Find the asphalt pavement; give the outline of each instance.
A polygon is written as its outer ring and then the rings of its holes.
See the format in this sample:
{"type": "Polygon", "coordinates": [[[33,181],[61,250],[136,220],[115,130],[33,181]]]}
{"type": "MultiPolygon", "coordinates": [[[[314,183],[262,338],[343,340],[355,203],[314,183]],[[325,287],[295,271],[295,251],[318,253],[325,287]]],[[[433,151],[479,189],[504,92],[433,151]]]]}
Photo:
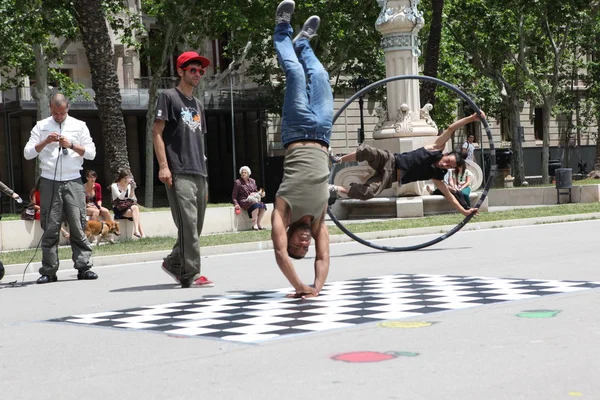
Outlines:
{"type": "MultiPolygon", "coordinates": [[[[445,312],[425,305],[423,314],[356,324],[332,324],[333,328],[268,338],[250,343],[130,327],[71,323],[63,318],[71,316],[86,318],[134,308],[174,307],[216,299],[233,302],[251,292],[263,294],[288,287],[270,249],[219,254],[205,254],[202,272],[217,284],[213,288],[181,289],[160,269],[160,261],[131,261],[125,258],[94,267],[100,278],[95,281],[77,281],[74,269],[59,270],[57,283],[35,286],[36,272],[25,275],[26,286],[0,288],[0,398],[5,399],[203,399],[351,399],[535,399],[600,398],[597,373],[600,369],[600,288],[597,236],[600,221],[584,221],[491,229],[479,224],[427,249],[405,253],[380,252],[352,242],[332,243],[329,282],[335,289],[329,309],[351,309],[338,301],[362,302],[353,314],[366,315],[367,309],[394,297],[398,301],[378,309],[393,310],[410,309],[414,290],[419,291],[420,304],[430,304],[424,287],[434,281],[435,290],[454,293],[445,312]],[[485,303],[474,299],[467,309],[455,297],[487,290],[502,301],[485,303]],[[553,289],[532,297],[513,285],[545,286],[547,282],[553,289]],[[378,293],[356,295],[352,288],[358,280],[378,293]],[[489,287],[483,290],[455,285],[453,281],[489,287]],[[410,278],[412,283],[397,283],[410,278]]],[[[433,234],[373,241],[392,246],[405,246],[431,239],[433,234]]],[[[300,277],[309,283],[313,275],[314,250],[304,261],[294,261],[300,277]]],[[[293,305],[293,311],[312,306],[315,300],[293,305]]],[[[20,279],[20,274],[7,275],[2,282],[20,279]]]]}

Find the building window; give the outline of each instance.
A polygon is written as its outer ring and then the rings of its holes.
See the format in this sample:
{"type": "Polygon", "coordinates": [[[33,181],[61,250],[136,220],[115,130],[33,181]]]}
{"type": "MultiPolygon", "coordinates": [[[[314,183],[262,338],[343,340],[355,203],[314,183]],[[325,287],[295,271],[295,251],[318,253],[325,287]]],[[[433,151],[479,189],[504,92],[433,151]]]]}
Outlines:
{"type": "Polygon", "coordinates": [[[543,118],[544,112],[543,108],[540,107],[536,107],[534,113],[534,130],[535,140],[542,141],[543,139],[543,118]]]}

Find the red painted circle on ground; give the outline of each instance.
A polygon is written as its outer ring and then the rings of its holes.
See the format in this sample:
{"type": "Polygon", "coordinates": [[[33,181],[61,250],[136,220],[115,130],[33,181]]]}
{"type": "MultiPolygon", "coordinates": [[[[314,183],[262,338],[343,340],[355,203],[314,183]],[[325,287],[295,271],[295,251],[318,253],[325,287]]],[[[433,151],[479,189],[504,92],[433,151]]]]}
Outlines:
{"type": "Polygon", "coordinates": [[[331,358],[334,360],[340,361],[356,363],[377,362],[384,361],[396,358],[395,354],[375,352],[369,351],[364,351],[358,352],[345,353],[337,355],[331,358]]]}

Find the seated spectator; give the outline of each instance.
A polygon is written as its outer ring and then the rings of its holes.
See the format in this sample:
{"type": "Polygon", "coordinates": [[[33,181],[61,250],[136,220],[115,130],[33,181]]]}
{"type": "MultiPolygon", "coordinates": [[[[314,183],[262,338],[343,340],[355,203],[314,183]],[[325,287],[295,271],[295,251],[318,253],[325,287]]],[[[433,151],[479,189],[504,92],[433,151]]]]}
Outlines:
{"type": "Polygon", "coordinates": [[[251,172],[250,168],[246,166],[242,166],[239,171],[241,177],[235,181],[235,182],[232,194],[232,201],[237,212],[240,208],[247,211],[249,217],[252,221],[252,230],[261,230],[266,229],[261,226],[261,222],[266,210],[266,205],[260,200],[264,195],[264,191],[259,191],[254,179],[250,178],[251,172]]]}
{"type": "MultiPolygon", "coordinates": [[[[448,169],[448,170],[444,176],[443,180],[450,190],[452,192],[453,185],[452,184],[452,169],[448,169]]],[[[431,195],[442,195],[443,197],[443,193],[436,187],[434,191],[431,186],[427,184],[426,188],[427,192],[431,195]]]]}
{"type": "Polygon", "coordinates": [[[140,211],[134,191],[131,184],[132,179],[128,170],[121,170],[115,181],[111,186],[112,202],[115,219],[130,219],[134,223],[133,235],[140,238],[144,237],[144,235],[140,220],[140,211]]]}
{"type": "MultiPolygon", "coordinates": [[[[37,182],[35,187],[31,189],[29,196],[30,206],[35,210],[35,214],[34,219],[36,220],[40,220],[41,199],[40,196],[39,187],[40,179],[38,178],[37,182]]],[[[70,237],[70,233],[65,229],[67,225],[64,219],[60,229],[62,235],[67,239],[70,237]]]]}
{"type": "MultiPolygon", "coordinates": [[[[459,203],[465,210],[471,207],[466,204],[471,204],[466,202],[462,193],[458,188],[456,182],[454,171],[454,169],[449,169],[445,175],[443,180],[452,195],[456,198],[459,203]]],[[[436,187],[434,191],[431,186],[427,185],[426,188],[427,192],[431,195],[438,195],[443,196],[443,193],[436,187]]],[[[470,188],[469,191],[470,194],[470,188]]]]}
{"type": "Polygon", "coordinates": [[[86,214],[90,220],[99,221],[101,216],[104,221],[112,221],[110,213],[108,209],[102,206],[102,189],[100,184],[96,182],[97,176],[96,172],[92,170],[88,170],[86,173],[86,178],[87,180],[84,186],[85,190],[86,214]]]}
{"type": "Polygon", "coordinates": [[[463,198],[466,205],[470,208],[471,204],[470,200],[471,186],[473,176],[472,172],[467,169],[466,163],[462,163],[461,165],[457,165],[457,167],[454,171],[453,178],[455,186],[455,190],[462,195],[463,198]]]}
{"type": "Polygon", "coordinates": [[[35,186],[30,190],[29,197],[30,204],[28,208],[30,208],[34,210],[34,219],[36,220],[40,220],[40,213],[41,205],[40,207],[41,202],[39,190],[39,184],[40,180],[38,179],[35,186]]]}

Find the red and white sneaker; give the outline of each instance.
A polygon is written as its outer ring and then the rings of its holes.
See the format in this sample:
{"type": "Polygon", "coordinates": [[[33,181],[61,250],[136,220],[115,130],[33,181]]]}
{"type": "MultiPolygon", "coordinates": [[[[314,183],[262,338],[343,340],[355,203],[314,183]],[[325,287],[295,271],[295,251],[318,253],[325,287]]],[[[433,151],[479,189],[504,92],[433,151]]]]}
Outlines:
{"type": "MultiPolygon", "coordinates": [[[[214,287],[214,283],[206,278],[205,276],[200,276],[188,286],[186,287],[194,287],[198,288],[209,287],[214,287]]],[[[182,287],[184,287],[183,284],[182,287]]]]}

